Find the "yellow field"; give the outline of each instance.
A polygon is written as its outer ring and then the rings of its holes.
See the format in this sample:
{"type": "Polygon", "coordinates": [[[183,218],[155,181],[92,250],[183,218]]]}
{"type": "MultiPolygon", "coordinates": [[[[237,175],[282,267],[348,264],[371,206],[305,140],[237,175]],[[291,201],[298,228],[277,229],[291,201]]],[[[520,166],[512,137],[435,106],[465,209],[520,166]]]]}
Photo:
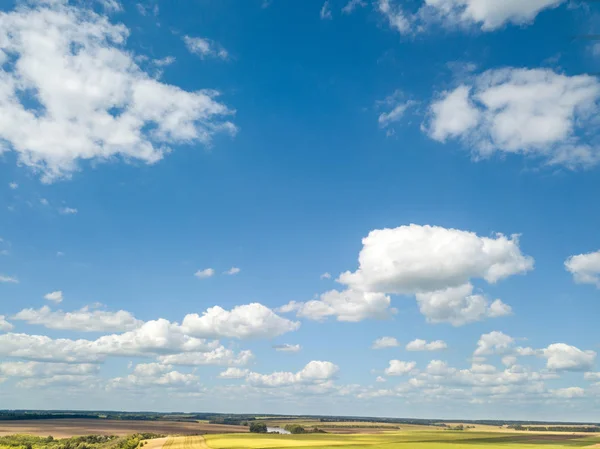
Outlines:
{"type": "Polygon", "coordinates": [[[562,435],[525,432],[518,433],[467,431],[449,431],[432,430],[428,431],[389,431],[379,434],[315,434],[293,435],[262,434],[229,434],[197,436],[171,437],[157,441],[154,446],[146,445],[143,449],[302,449],[326,448],[339,449],[346,447],[353,449],[554,449],[565,449],[573,447],[590,448],[600,445],[600,436],[588,436],[574,435],[567,433],[562,435]]]}

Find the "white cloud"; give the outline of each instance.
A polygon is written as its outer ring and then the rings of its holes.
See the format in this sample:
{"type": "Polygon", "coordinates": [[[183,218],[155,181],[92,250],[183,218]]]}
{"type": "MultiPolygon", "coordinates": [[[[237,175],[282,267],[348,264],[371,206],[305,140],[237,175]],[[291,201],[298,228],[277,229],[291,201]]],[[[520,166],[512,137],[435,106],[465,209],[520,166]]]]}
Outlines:
{"type": "Polygon", "coordinates": [[[40,200],[40,204],[44,205],[42,206],[47,206],[49,205],[49,201],[45,198],[41,198],[40,200]]]}
{"type": "Polygon", "coordinates": [[[585,380],[596,381],[600,381],[600,372],[587,372],[584,374],[584,378],[585,380]]]}
{"type": "Polygon", "coordinates": [[[27,322],[28,324],[39,325],[52,329],[75,330],[85,332],[119,332],[136,329],[144,323],[137,319],[129,312],[121,310],[116,312],[111,312],[99,310],[90,310],[89,306],[73,312],[52,311],[47,305],[37,310],[33,309],[26,309],[22,310],[15,315],[13,319],[27,322]]]}
{"type": "Polygon", "coordinates": [[[12,324],[7,321],[5,316],[4,315],[0,315],[0,331],[4,332],[8,332],[11,331],[14,327],[12,324]]]}
{"type": "Polygon", "coordinates": [[[510,307],[498,299],[492,302],[486,297],[481,295],[473,294],[473,288],[472,284],[468,283],[458,287],[452,287],[442,290],[424,293],[417,293],[416,298],[421,312],[430,323],[449,323],[455,326],[459,326],[489,318],[495,318],[509,315],[513,312],[510,307]]]}
{"type": "Polygon", "coordinates": [[[390,307],[391,301],[390,297],[382,293],[367,293],[355,290],[346,290],[344,291],[332,290],[320,295],[320,299],[306,302],[297,302],[293,301],[284,306],[279,309],[282,313],[296,311],[297,316],[319,321],[324,320],[329,317],[336,317],[338,321],[357,322],[367,319],[387,319],[397,311],[390,307]]]}
{"type": "Polygon", "coordinates": [[[0,283],[19,283],[18,279],[15,277],[3,275],[0,274],[0,283]]]}
{"type": "Polygon", "coordinates": [[[47,336],[9,333],[0,335],[0,356],[13,357],[36,361],[46,361],[76,363],[102,361],[108,356],[149,356],[175,354],[186,352],[208,352],[220,346],[217,340],[210,342],[206,340],[192,337],[184,333],[180,325],[162,319],[144,322],[140,327],[134,330],[119,334],[104,335],[95,340],[80,339],[76,340],[64,339],[53,339],[47,336]]]}
{"type": "Polygon", "coordinates": [[[270,374],[261,374],[252,372],[247,375],[246,379],[249,384],[258,387],[268,388],[275,387],[283,387],[298,384],[317,384],[325,382],[333,378],[339,370],[339,366],[327,361],[311,361],[300,371],[296,373],[288,372],[277,372],[270,374]]]}
{"type": "Polygon", "coordinates": [[[39,388],[43,389],[50,386],[57,387],[82,386],[87,389],[98,389],[104,387],[103,383],[99,382],[96,376],[75,375],[69,374],[59,374],[48,377],[38,378],[27,378],[18,382],[16,386],[20,388],[28,389],[39,388]]]}
{"type": "Polygon", "coordinates": [[[233,112],[215,100],[217,93],[212,91],[187,92],[175,86],[162,83],[145,72],[136,64],[134,55],[124,47],[129,31],[123,24],[112,24],[106,16],[56,0],[21,7],[0,17],[0,49],[16,62],[5,67],[0,80],[0,114],[11,119],[2,121],[0,136],[18,156],[20,162],[40,172],[46,182],[70,176],[82,160],[98,162],[120,158],[151,163],[158,162],[173,144],[203,143],[209,144],[213,135],[220,132],[235,133],[234,124],[220,119],[233,112]]]}
{"type": "Polygon", "coordinates": [[[228,51],[216,42],[210,39],[199,37],[192,37],[187,35],[183,38],[186,46],[190,52],[202,58],[211,57],[226,60],[230,57],[228,51]]]}
{"type": "Polygon", "coordinates": [[[551,391],[552,394],[560,398],[572,399],[586,396],[585,395],[585,390],[580,387],[567,387],[569,388],[564,388],[551,391]]]}
{"type": "Polygon", "coordinates": [[[504,0],[500,2],[496,0],[425,0],[417,11],[413,13],[405,11],[392,0],[379,0],[378,7],[379,11],[389,22],[390,27],[405,35],[425,31],[432,25],[438,23],[448,28],[460,28],[477,27],[484,31],[493,31],[507,24],[523,25],[531,23],[539,13],[547,9],[556,7],[567,0],[534,0],[530,1],[516,0],[504,0]]]}
{"type": "Polygon", "coordinates": [[[69,207],[63,207],[59,209],[59,213],[65,215],[74,215],[78,213],[78,209],[69,207]]]}
{"type": "Polygon", "coordinates": [[[201,316],[197,314],[189,314],[185,316],[182,325],[185,332],[198,337],[219,338],[223,337],[244,339],[249,338],[271,338],[289,332],[297,330],[300,326],[300,322],[294,322],[279,316],[270,309],[259,303],[254,303],[247,305],[237,306],[228,311],[218,306],[210,308],[201,316]]]}
{"type": "Polygon", "coordinates": [[[411,26],[412,26],[408,16],[403,12],[401,8],[396,6],[389,0],[379,0],[378,5],[378,11],[389,21],[389,26],[402,34],[407,34],[412,31],[411,26]]]}
{"type": "Polygon", "coordinates": [[[244,378],[249,374],[249,370],[247,369],[243,369],[232,367],[231,367],[226,370],[220,373],[219,376],[220,378],[229,379],[240,379],[244,378]]]}
{"type": "Polygon", "coordinates": [[[477,347],[474,353],[475,356],[483,356],[495,354],[501,354],[509,352],[512,348],[515,342],[514,338],[499,331],[495,331],[482,335],[477,343],[477,347]]]}
{"type": "Polygon", "coordinates": [[[406,344],[406,350],[411,351],[439,351],[447,349],[447,345],[444,341],[440,340],[429,342],[425,340],[420,339],[416,339],[406,344]]]}
{"type": "Polygon", "coordinates": [[[385,374],[389,376],[402,376],[410,374],[414,372],[416,367],[416,362],[412,361],[408,362],[397,360],[391,360],[389,363],[389,367],[385,369],[385,374]]]}
{"type": "Polygon", "coordinates": [[[10,184],[9,182],[9,188],[13,190],[14,190],[18,189],[19,185],[15,182],[11,182],[10,184]]]}
{"type": "Polygon", "coordinates": [[[425,4],[420,13],[421,17],[429,12],[435,15],[447,25],[479,25],[483,31],[492,31],[510,23],[517,25],[530,24],[541,11],[557,6],[567,0],[535,0],[531,1],[515,0],[504,0],[500,2],[496,0],[425,0],[425,4]]]}
{"type": "Polygon", "coordinates": [[[329,272],[327,272],[323,273],[320,277],[320,279],[331,279],[332,276],[331,275],[329,272]]]}
{"type": "Polygon", "coordinates": [[[44,299],[57,303],[61,303],[63,300],[63,292],[61,291],[55,291],[44,295],[44,299]]]}
{"type": "Polygon", "coordinates": [[[342,12],[346,14],[350,14],[357,8],[366,6],[366,2],[362,0],[349,0],[347,4],[342,8],[342,12]]]}
{"type": "Polygon", "coordinates": [[[237,267],[231,267],[230,269],[224,272],[224,274],[229,275],[236,275],[240,273],[241,269],[237,267]]]}
{"type": "Polygon", "coordinates": [[[509,367],[516,365],[518,359],[516,356],[512,355],[509,355],[502,357],[501,362],[502,360],[502,364],[509,367]]]}
{"type": "Polygon", "coordinates": [[[300,344],[290,345],[292,344],[283,344],[281,345],[277,345],[273,346],[274,349],[279,352],[298,352],[302,349],[300,344]]]}
{"type": "Polygon", "coordinates": [[[394,347],[398,347],[400,344],[396,338],[392,337],[382,337],[375,340],[372,345],[372,349],[381,349],[394,347]]]}
{"type": "Polygon", "coordinates": [[[329,2],[330,1],[326,0],[323,5],[320,11],[320,18],[323,20],[327,20],[325,19],[331,20],[332,18],[332,14],[329,2]]]}
{"type": "Polygon", "coordinates": [[[134,373],[124,377],[113,378],[109,383],[109,388],[124,388],[147,387],[186,387],[198,383],[199,379],[195,374],[187,374],[176,371],[171,371],[171,367],[167,365],[163,365],[155,364],[142,364],[135,367],[134,373]]]}
{"type": "Polygon", "coordinates": [[[496,70],[491,70],[473,78],[470,85],[461,85],[450,93],[446,92],[430,106],[430,120],[426,129],[431,138],[443,142],[450,138],[458,138],[472,150],[475,159],[490,157],[493,153],[520,154],[543,158],[551,165],[560,164],[572,169],[594,165],[600,161],[600,144],[597,136],[592,133],[584,142],[580,135],[594,128],[593,120],[599,112],[600,82],[597,78],[588,75],[568,76],[556,73],[550,69],[528,69],[507,68],[496,70]]]}
{"type": "Polygon", "coordinates": [[[376,382],[381,383],[383,383],[387,382],[387,379],[383,378],[385,377],[379,376],[376,378],[376,382]]]}
{"type": "Polygon", "coordinates": [[[534,260],[520,252],[518,236],[514,235],[509,238],[501,234],[497,234],[493,237],[480,237],[471,232],[428,225],[422,226],[413,224],[392,229],[373,230],[363,241],[363,247],[359,256],[359,269],[355,272],[345,272],[340,275],[339,282],[364,291],[406,294],[421,292],[429,292],[452,287],[464,286],[471,278],[482,278],[491,284],[513,275],[523,273],[533,269],[534,260]]]}
{"type": "Polygon", "coordinates": [[[57,375],[85,375],[96,374],[99,370],[99,366],[95,364],[42,363],[38,362],[2,362],[0,365],[0,375],[8,377],[19,377],[23,378],[36,377],[47,377],[57,375]]]}
{"type": "Polygon", "coordinates": [[[557,343],[549,346],[542,351],[542,355],[547,359],[547,368],[556,371],[587,371],[593,368],[596,357],[596,352],[590,350],[586,351],[583,351],[576,347],[561,343],[557,343]]]}
{"type": "Polygon", "coordinates": [[[193,275],[200,279],[205,279],[214,276],[215,272],[215,270],[211,268],[208,268],[203,270],[199,270],[193,275]]]}
{"type": "Polygon", "coordinates": [[[159,67],[164,67],[168,66],[172,64],[176,61],[176,58],[172,56],[168,56],[160,59],[155,59],[151,62],[155,65],[159,67]]]}
{"type": "Polygon", "coordinates": [[[191,352],[162,356],[158,357],[161,363],[168,364],[186,366],[217,365],[224,366],[243,366],[248,364],[254,357],[253,353],[249,350],[243,350],[236,354],[233,350],[220,346],[210,351],[200,352],[191,352]]]}
{"type": "Polygon", "coordinates": [[[569,257],[565,262],[565,267],[573,276],[575,282],[578,283],[592,284],[599,288],[600,288],[600,251],[590,253],[582,254],[569,257]]]}

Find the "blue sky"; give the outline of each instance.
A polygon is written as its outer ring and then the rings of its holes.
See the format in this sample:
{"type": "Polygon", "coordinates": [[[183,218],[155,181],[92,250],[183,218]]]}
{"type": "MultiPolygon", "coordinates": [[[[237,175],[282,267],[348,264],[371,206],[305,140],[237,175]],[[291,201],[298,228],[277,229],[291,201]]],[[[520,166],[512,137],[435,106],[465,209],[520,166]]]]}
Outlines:
{"type": "Polygon", "coordinates": [[[51,0],[22,2],[1,1],[0,154],[0,401],[8,408],[54,408],[295,413],[427,417],[593,420],[600,408],[597,319],[600,264],[597,203],[600,93],[598,46],[574,36],[597,33],[599,8],[593,4],[555,0],[536,2],[508,1],[499,9],[490,0],[411,1],[199,1],[185,3],[51,0]]]}

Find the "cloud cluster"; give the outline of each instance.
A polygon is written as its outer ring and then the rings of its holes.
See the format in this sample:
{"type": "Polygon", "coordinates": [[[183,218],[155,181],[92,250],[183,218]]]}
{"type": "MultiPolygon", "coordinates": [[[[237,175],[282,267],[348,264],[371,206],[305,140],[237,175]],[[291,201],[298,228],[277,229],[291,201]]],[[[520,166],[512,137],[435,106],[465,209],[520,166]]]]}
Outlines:
{"type": "Polygon", "coordinates": [[[134,55],[124,48],[129,31],[124,25],[111,23],[105,15],[59,1],[33,3],[0,15],[0,44],[2,71],[0,78],[0,114],[6,118],[0,126],[0,137],[18,156],[20,162],[42,173],[43,180],[50,181],[70,176],[78,167],[80,161],[105,161],[116,158],[155,163],[167,153],[172,145],[194,143],[209,144],[216,133],[235,133],[236,126],[222,118],[231,114],[231,110],[216,100],[218,92],[207,90],[189,92],[154,79],[137,64],[134,55]]]}
{"type": "Polygon", "coordinates": [[[476,159],[487,158],[495,153],[508,154],[521,154],[545,159],[548,164],[565,166],[572,169],[592,166],[600,162],[600,147],[599,136],[593,132],[595,128],[594,121],[600,110],[600,81],[595,77],[586,75],[570,76],[557,73],[549,69],[528,69],[507,68],[488,71],[457,87],[453,90],[442,93],[431,105],[429,110],[430,118],[427,127],[428,136],[443,143],[450,139],[458,139],[471,150],[476,159]]]}
{"type": "Polygon", "coordinates": [[[496,0],[424,0],[417,11],[407,11],[400,6],[400,2],[392,0],[378,0],[377,9],[387,20],[390,27],[404,35],[423,32],[435,24],[440,24],[447,28],[464,28],[475,27],[487,32],[496,30],[510,23],[516,25],[524,25],[533,22],[537,15],[543,11],[558,6],[567,0],[538,0],[534,1],[512,0],[504,0],[500,2],[496,0]]]}

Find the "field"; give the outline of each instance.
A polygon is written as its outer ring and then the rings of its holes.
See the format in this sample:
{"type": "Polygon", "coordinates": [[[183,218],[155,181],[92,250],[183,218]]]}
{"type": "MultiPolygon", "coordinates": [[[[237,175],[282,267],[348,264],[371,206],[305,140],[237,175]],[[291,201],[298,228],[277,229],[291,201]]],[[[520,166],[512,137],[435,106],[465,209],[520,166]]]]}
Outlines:
{"type": "Polygon", "coordinates": [[[74,436],[95,435],[109,435],[124,436],[136,433],[153,433],[169,435],[188,435],[212,433],[248,432],[248,428],[241,426],[224,425],[188,422],[164,421],[109,420],[99,419],[45,419],[42,420],[0,421],[0,435],[24,434],[42,436],[51,435],[56,438],[66,438],[74,436]]]}
{"type": "Polygon", "coordinates": [[[592,447],[600,444],[600,437],[594,437],[566,434],[561,435],[533,434],[515,434],[503,432],[481,432],[471,431],[467,432],[441,431],[391,431],[379,434],[320,434],[298,435],[255,435],[251,434],[209,435],[204,436],[208,448],[214,449],[260,449],[291,448],[295,449],[312,448],[335,448],[348,447],[352,449],[495,449],[515,449],[519,448],[540,449],[540,444],[546,449],[563,449],[569,447],[592,447]]]}

